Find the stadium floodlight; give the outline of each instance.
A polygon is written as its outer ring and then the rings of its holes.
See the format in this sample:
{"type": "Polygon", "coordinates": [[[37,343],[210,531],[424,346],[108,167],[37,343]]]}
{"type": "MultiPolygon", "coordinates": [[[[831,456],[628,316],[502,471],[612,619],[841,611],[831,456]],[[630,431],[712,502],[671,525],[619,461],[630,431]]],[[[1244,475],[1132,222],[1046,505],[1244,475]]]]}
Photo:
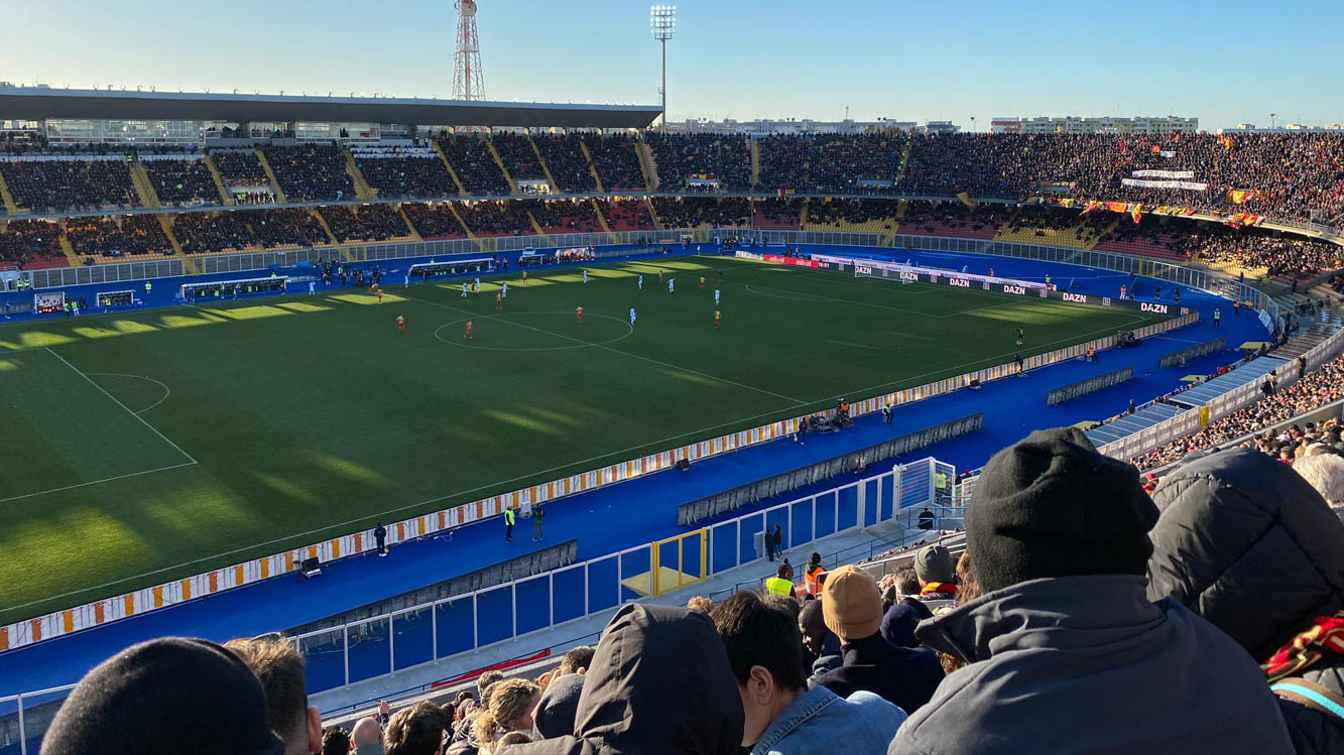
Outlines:
{"type": "Polygon", "coordinates": [[[660,91],[662,102],[662,118],[660,128],[665,132],[667,123],[666,82],[667,58],[667,41],[673,37],[676,25],[677,7],[673,5],[652,5],[650,9],[650,21],[651,31],[654,39],[660,42],[662,50],[662,83],[660,91]]]}

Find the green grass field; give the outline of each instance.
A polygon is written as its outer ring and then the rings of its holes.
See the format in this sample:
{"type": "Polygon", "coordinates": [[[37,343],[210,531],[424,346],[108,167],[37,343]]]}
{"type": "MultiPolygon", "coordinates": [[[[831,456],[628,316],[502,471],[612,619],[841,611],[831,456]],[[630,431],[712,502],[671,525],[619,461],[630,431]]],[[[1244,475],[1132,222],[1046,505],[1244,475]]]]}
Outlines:
{"type": "Polygon", "coordinates": [[[543,271],[525,283],[512,275],[506,310],[496,314],[493,282],[481,296],[462,299],[455,284],[394,287],[381,305],[363,291],[0,326],[0,401],[5,439],[0,507],[0,622],[8,622],[349,532],[382,517],[411,516],[834,403],[920,383],[1011,359],[1016,327],[1025,326],[1032,354],[1155,320],[1133,313],[998,296],[980,291],[895,283],[717,258],[669,258],[595,268],[586,286],[577,270],[543,271]],[[712,288],[723,288],[723,328],[713,328],[712,288]],[[674,296],[658,286],[658,269],[678,277],[674,296]],[[392,321],[399,312],[408,317],[408,333],[399,336],[392,321]],[[475,341],[464,343],[463,321],[475,319],[475,341]],[[638,325],[626,326],[630,306],[638,307],[638,325]],[[637,292],[635,276],[643,272],[646,288],[637,292]]]}

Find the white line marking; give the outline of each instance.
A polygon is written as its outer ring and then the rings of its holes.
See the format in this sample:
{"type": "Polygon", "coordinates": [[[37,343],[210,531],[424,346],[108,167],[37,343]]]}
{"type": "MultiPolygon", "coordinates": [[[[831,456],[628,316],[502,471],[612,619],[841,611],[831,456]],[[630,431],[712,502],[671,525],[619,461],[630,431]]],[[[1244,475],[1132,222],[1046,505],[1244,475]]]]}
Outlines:
{"type": "Polygon", "coordinates": [[[0,499],[0,504],[7,503],[32,497],[71,490],[84,487],[166,471],[176,469],[193,466],[198,463],[193,461],[184,463],[121,475],[88,482],[34,492],[0,499]]]}
{"type": "Polygon", "coordinates": [[[874,346],[837,340],[829,339],[825,342],[846,347],[869,350],[876,351],[886,351],[884,349],[874,346]]]}
{"type": "Polygon", "coordinates": [[[198,463],[195,458],[166,436],[137,413],[131,410],[122,402],[110,393],[95,381],[49,347],[46,347],[46,351],[60,361],[106,396],[141,423],[157,436],[176,450],[192,464],[198,463]]]}
{"type": "Polygon", "coordinates": [[[155,408],[165,402],[171,395],[171,391],[170,387],[161,381],[144,375],[120,373],[91,372],[87,375],[94,376],[109,376],[122,377],[142,380],[156,384],[164,390],[164,394],[159,400],[144,408],[133,412],[136,414],[142,414],[155,408]]]}

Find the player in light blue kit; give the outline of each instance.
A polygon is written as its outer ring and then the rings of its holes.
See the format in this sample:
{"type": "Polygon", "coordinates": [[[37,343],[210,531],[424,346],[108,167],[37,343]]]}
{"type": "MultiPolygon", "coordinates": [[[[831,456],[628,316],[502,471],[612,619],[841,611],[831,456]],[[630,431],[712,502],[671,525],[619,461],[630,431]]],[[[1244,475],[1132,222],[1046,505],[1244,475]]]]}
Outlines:
{"type": "Polygon", "coordinates": [[[633,328],[635,324],[637,319],[637,315],[636,308],[632,306],[629,310],[629,325],[633,328]]]}

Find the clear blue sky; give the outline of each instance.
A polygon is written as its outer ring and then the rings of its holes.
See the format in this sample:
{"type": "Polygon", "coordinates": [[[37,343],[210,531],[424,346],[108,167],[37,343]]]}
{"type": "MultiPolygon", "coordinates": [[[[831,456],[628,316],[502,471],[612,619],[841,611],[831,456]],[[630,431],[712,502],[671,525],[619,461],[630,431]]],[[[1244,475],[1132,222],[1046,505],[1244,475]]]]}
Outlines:
{"type": "MultiPolygon", "coordinates": [[[[682,0],[676,37],[669,45],[669,108],[672,118],[843,117],[846,108],[859,119],[952,120],[966,127],[974,115],[982,129],[993,115],[1196,115],[1207,130],[1247,121],[1267,126],[1270,111],[1287,120],[1318,124],[1344,121],[1344,3],[1326,0],[1153,2],[919,2],[888,0],[807,3],[790,0],[682,0]]],[[[104,1],[11,2],[0,25],[0,80],[74,86],[155,84],[162,89],[369,93],[447,97],[451,90],[455,14],[451,0],[395,0],[385,3],[301,0],[249,0],[180,4],[141,0],[104,1]]],[[[656,103],[659,55],[649,31],[647,2],[633,0],[480,0],[479,24],[488,95],[497,99],[656,103]]]]}

